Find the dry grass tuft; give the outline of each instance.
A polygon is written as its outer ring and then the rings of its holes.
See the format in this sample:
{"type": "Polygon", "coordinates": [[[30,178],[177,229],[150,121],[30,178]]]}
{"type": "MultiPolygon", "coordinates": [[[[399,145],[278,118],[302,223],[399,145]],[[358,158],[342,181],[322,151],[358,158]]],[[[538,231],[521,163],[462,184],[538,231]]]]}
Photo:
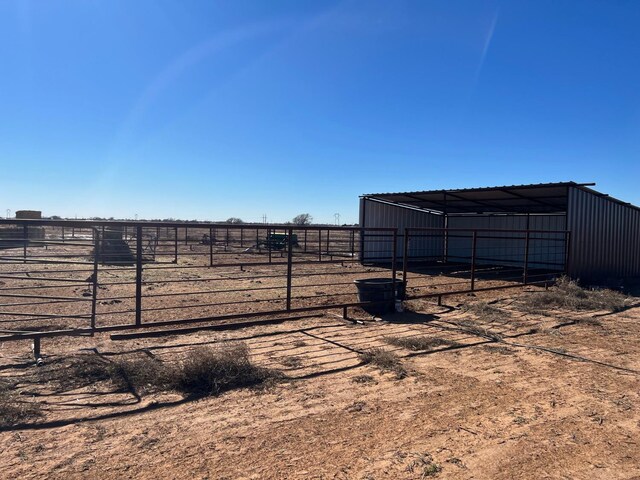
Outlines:
{"type": "Polygon", "coordinates": [[[384,372],[390,372],[394,373],[397,379],[402,379],[408,376],[408,373],[402,364],[400,358],[390,351],[380,348],[372,348],[365,351],[359,355],[360,359],[365,363],[374,365],[384,372]]]}
{"type": "Polygon", "coordinates": [[[629,297],[621,293],[608,289],[584,289],[577,282],[566,277],[562,277],[557,280],[556,285],[549,290],[542,292],[536,292],[529,295],[518,304],[523,310],[532,313],[554,309],[560,309],[576,311],[593,310],[605,310],[613,312],[617,312],[625,309],[629,303],[629,297]]]}
{"type": "Polygon", "coordinates": [[[475,302],[464,304],[460,307],[463,312],[472,314],[482,321],[490,322],[499,320],[500,321],[507,320],[510,316],[509,312],[508,312],[483,301],[475,302]]]}
{"type": "Polygon", "coordinates": [[[483,345],[482,348],[486,351],[490,353],[496,353],[504,355],[514,355],[517,353],[515,349],[511,347],[492,345],[483,345]]]}
{"type": "Polygon", "coordinates": [[[14,386],[6,382],[0,382],[0,428],[10,426],[41,416],[40,406],[36,403],[28,402],[20,398],[14,391],[14,386]]]}
{"type": "Polygon", "coordinates": [[[284,366],[288,368],[297,368],[301,367],[303,363],[301,358],[296,356],[286,356],[280,359],[280,363],[284,366]]]}
{"type": "Polygon", "coordinates": [[[435,337],[421,336],[402,337],[390,336],[383,339],[386,343],[413,351],[425,351],[434,349],[435,347],[446,346],[457,346],[460,344],[453,341],[435,337]]]}
{"type": "Polygon", "coordinates": [[[356,375],[358,376],[354,376],[351,380],[353,383],[366,384],[372,383],[376,383],[374,377],[373,377],[369,375],[356,375]]]}
{"type": "Polygon", "coordinates": [[[494,332],[485,327],[480,326],[471,321],[463,320],[456,322],[452,322],[462,330],[468,333],[486,338],[490,340],[497,341],[501,341],[503,337],[500,333],[494,332]]]}

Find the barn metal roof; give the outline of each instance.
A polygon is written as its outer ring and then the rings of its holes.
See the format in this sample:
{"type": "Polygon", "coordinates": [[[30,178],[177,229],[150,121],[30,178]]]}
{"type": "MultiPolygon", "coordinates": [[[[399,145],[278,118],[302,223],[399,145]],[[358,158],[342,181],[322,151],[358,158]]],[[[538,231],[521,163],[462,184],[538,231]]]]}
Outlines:
{"type": "Polygon", "coordinates": [[[408,192],[365,194],[362,198],[376,199],[386,202],[450,214],[463,213],[551,213],[566,212],[568,201],[568,192],[570,187],[583,189],[600,196],[606,196],[587,187],[596,183],[578,183],[571,181],[564,182],[473,188],[408,192]]]}

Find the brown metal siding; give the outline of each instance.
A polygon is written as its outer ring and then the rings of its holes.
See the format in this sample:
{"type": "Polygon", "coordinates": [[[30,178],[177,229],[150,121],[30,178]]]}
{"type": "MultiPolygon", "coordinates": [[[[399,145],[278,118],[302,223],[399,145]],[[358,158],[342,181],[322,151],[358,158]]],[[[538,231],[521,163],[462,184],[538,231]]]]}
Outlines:
{"type": "MultiPolygon", "coordinates": [[[[398,228],[397,252],[400,258],[404,253],[404,228],[444,228],[444,216],[414,209],[405,208],[363,198],[360,204],[360,226],[368,228],[381,228],[394,227],[398,228]]],[[[363,244],[363,260],[369,260],[390,255],[391,247],[387,238],[376,236],[376,232],[366,232],[363,244]]],[[[442,256],[443,252],[442,238],[415,238],[410,241],[409,256],[442,256]]]]}
{"type": "Polygon", "coordinates": [[[571,232],[571,241],[569,267],[570,276],[588,281],[622,277],[640,276],[640,210],[610,200],[577,188],[569,188],[569,204],[567,218],[568,228],[571,232]]]}

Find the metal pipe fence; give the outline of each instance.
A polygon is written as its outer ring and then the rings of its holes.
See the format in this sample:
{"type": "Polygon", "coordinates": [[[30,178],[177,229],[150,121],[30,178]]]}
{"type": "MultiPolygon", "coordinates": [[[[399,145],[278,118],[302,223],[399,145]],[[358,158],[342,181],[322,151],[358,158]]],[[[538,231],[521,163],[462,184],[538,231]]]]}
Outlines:
{"type": "MultiPolygon", "coordinates": [[[[0,341],[68,335],[203,322],[222,322],[244,317],[276,315],[357,306],[373,303],[359,301],[354,280],[375,277],[389,277],[396,273],[390,258],[387,265],[365,266],[359,262],[359,228],[320,226],[309,227],[264,225],[174,224],[143,222],[4,221],[0,222],[0,341]],[[17,227],[23,235],[7,235],[17,227]],[[24,231],[36,228],[37,236],[24,231]]],[[[393,244],[396,229],[367,229],[368,234],[385,243],[393,244]]]]}
{"type": "Polygon", "coordinates": [[[403,233],[402,263],[403,267],[402,278],[407,286],[407,299],[438,297],[448,295],[534,284],[549,284],[559,276],[567,273],[570,232],[563,230],[512,230],[433,228],[406,228],[403,233]]]}
{"type": "Polygon", "coordinates": [[[269,317],[331,309],[345,309],[393,302],[396,296],[414,299],[547,282],[566,271],[569,233],[562,231],[411,228],[407,229],[276,225],[225,225],[208,223],[0,220],[0,341],[35,339],[66,335],[91,335],[95,333],[199,323],[226,325],[242,318],[269,317]],[[381,301],[360,301],[354,280],[385,278],[392,280],[392,297],[381,301]]]}

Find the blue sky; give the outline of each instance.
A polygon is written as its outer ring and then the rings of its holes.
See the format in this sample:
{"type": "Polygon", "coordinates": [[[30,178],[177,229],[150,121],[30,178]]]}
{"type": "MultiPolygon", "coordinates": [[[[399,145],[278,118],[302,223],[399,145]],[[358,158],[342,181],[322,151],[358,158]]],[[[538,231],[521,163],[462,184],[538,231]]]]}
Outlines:
{"type": "Polygon", "coordinates": [[[597,182],[596,189],[640,205],[640,2],[635,0],[433,1],[322,1],[0,0],[0,212],[25,208],[42,209],[45,215],[204,219],[216,220],[236,216],[255,223],[265,213],[270,221],[287,221],[297,213],[310,212],[318,222],[332,222],[336,211],[345,222],[357,222],[358,195],[365,193],[498,185],[569,180],[597,182]]]}

